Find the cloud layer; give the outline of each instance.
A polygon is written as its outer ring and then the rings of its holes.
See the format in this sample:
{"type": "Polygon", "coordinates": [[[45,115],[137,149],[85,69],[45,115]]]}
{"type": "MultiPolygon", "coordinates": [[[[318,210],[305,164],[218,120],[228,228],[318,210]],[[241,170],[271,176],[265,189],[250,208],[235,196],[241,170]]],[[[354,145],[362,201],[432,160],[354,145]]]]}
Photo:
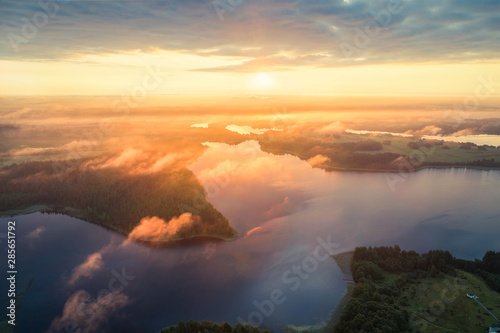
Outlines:
{"type": "Polygon", "coordinates": [[[24,58],[29,59],[70,59],[81,62],[84,55],[129,52],[151,52],[162,50],[179,52],[207,57],[223,56],[242,60],[233,65],[205,68],[193,68],[193,70],[254,72],[269,69],[277,70],[302,66],[325,67],[376,63],[462,61],[482,59],[497,59],[500,49],[499,21],[500,3],[495,0],[400,1],[366,0],[306,0],[244,1],[223,13],[221,21],[211,0],[183,0],[138,2],[126,1],[69,1],[50,9],[46,24],[41,24],[25,43],[19,44],[20,52],[16,53],[11,45],[13,36],[23,36],[23,28],[27,20],[32,22],[35,14],[45,12],[36,2],[28,4],[11,0],[2,2],[0,13],[0,59],[24,58]],[[356,50],[347,56],[341,45],[352,45],[356,50]]]}

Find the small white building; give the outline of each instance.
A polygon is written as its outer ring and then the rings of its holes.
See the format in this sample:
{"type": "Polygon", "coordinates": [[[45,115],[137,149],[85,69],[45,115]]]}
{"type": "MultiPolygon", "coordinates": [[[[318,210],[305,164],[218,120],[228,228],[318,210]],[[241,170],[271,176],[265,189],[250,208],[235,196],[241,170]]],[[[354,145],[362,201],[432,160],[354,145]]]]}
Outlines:
{"type": "Polygon", "coordinates": [[[467,297],[471,298],[472,299],[477,299],[478,298],[475,294],[471,293],[467,293],[467,297]]]}

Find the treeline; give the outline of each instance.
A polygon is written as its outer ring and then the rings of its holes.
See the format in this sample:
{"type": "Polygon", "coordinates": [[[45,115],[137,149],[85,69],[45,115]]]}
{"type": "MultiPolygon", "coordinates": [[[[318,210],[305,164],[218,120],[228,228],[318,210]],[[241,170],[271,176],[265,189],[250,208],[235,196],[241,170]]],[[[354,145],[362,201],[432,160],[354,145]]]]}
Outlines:
{"type": "Polygon", "coordinates": [[[352,142],[340,143],[332,144],[332,147],[339,149],[337,150],[346,151],[375,151],[382,150],[383,146],[381,142],[376,141],[372,140],[361,140],[363,141],[356,142],[352,142]]]}
{"type": "Polygon", "coordinates": [[[118,168],[93,168],[85,166],[85,161],[73,161],[71,168],[68,163],[64,163],[64,168],[55,168],[52,161],[36,161],[4,167],[0,171],[0,211],[4,212],[16,209],[23,209],[33,205],[46,205],[50,207],[50,212],[62,212],[71,214],[74,210],[76,216],[91,222],[107,226],[126,233],[131,231],[145,216],[156,216],[167,221],[186,212],[190,212],[201,217],[201,222],[180,228],[174,238],[183,238],[198,235],[232,238],[236,237],[236,232],[230,225],[226,218],[207,201],[205,190],[191,171],[186,168],[173,171],[161,171],[153,173],[130,174],[118,168]]]}
{"type": "Polygon", "coordinates": [[[453,269],[454,259],[450,252],[441,250],[433,250],[423,254],[420,254],[414,251],[404,251],[398,245],[382,247],[356,247],[351,264],[351,269],[355,281],[357,282],[362,278],[370,278],[364,274],[362,268],[358,273],[358,270],[366,265],[374,266],[392,273],[406,273],[413,272],[418,270],[424,272],[431,272],[434,268],[446,274],[451,273],[453,269]]]}
{"type": "Polygon", "coordinates": [[[489,251],[484,254],[482,260],[477,259],[473,261],[461,259],[455,259],[454,263],[454,267],[474,274],[480,276],[494,291],[500,292],[500,252],[489,251]]]}
{"type": "MultiPolygon", "coordinates": [[[[408,156],[400,153],[384,152],[383,145],[390,145],[392,141],[386,140],[382,142],[369,139],[355,142],[338,142],[340,137],[338,134],[329,137],[319,136],[314,134],[297,136],[286,132],[272,133],[265,133],[261,135],[255,135],[255,139],[259,141],[262,151],[277,155],[291,154],[305,160],[321,155],[328,157],[329,161],[324,161],[318,166],[326,170],[351,169],[379,171],[400,172],[402,167],[401,158],[407,160],[406,167],[412,170],[424,167],[465,167],[500,168],[500,162],[492,158],[486,158],[474,160],[453,162],[439,161],[424,161],[420,163],[416,161],[408,161],[408,156]]],[[[450,149],[443,140],[421,139],[407,142],[407,146],[413,150],[422,149],[428,149],[439,146],[443,149],[450,149]]],[[[474,147],[481,151],[495,149],[497,147],[485,145],[479,146],[472,143],[461,143],[460,149],[470,149],[474,147]]]]}
{"type": "Polygon", "coordinates": [[[220,323],[216,323],[205,321],[198,322],[191,320],[187,322],[180,321],[177,325],[168,327],[162,330],[161,333],[227,333],[270,333],[270,330],[261,330],[257,327],[246,324],[246,325],[239,323],[235,326],[233,326],[226,322],[220,323]]]}
{"type": "Polygon", "coordinates": [[[397,333],[410,330],[410,314],[395,303],[395,299],[400,295],[400,289],[394,285],[381,287],[374,282],[384,280],[384,269],[392,272],[409,271],[418,266],[417,252],[403,252],[397,245],[394,247],[384,247],[376,248],[356,247],[351,262],[351,270],[356,284],[351,298],[344,309],[334,329],[334,333],[397,333]]]}
{"type": "Polygon", "coordinates": [[[430,148],[436,146],[443,146],[444,142],[443,140],[432,140],[422,139],[418,141],[412,141],[408,142],[407,146],[412,149],[430,148]]]}
{"type": "Polygon", "coordinates": [[[330,158],[332,168],[338,167],[341,168],[357,169],[374,170],[374,171],[381,170],[392,170],[397,171],[399,166],[392,162],[403,155],[386,152],[384,153],[374,153],[370,154],[366,153],[340,153],[325,155],[330,158]]]}
{"type": "Polygon", "coordinates": [[[273,140],[266,140],[264,135],[259,141],[263,151],[277,155],[292,154],[304,160],[306,160],[320,154],[329,158],[330,162],[323,165],[322,167],[328,170],[338,168],[377,170],[392,170],[397,171],[399,166],[392,162],[403,155],[400,154],[385,152],[375,152],[383,149],[383,144],[373,140],[367,140],[356,142],[337,143],[325,142],[312,138],[290,138],[285,140],[280,137],[273,137],[273,140]],[[363,153],[368,150],[372,153],[363,153]]]}
{"type": "Polygon", "coordinates": [[[351,263],[351,270],[356,284],[353,291],[352,297],[346,306],[334,329],[334,333],[365,332],[401,332],[410,330],[409,313],[396,304],[395,300],[400,296],[401,292],[406,285],[417,283],[419,279],[427,277],[434,277],[446,274],[457,277],[457,269],[468,271],[482,277],[487,284],[493,289],[500,292],[500,252],[487,251],[482,260],[471,261],[454,258],[449,251],[435,250],[422,254],[412,251],[404,251],[396,244],[394,247],[357,247],[354,252],[351,263]],[[390,284],[386,279],[386,272],[396,273],[400,276],[390,284]]]}
{"type": "Polygon", "coordinates": [[[318,139],[318,138],[308,136],[296,137],[290,137],[285,134],[276,134],[274,132],[271,140],[270,134],[263,134],[258,139],[260,144],[263,149],[266,148],[284,152],[288,151],[315,155],[321,153],[327,154],[332,153],[351,152],[349,153],[368,151],[378,151],[383,149],[383,146],[381,142],[373,140],[363,140],[355,142],[330,142],[318,139]]]}
{"type": "Polygon", "coordinates": [[[477,167],[496,168],[500,168],[500,162],[496,162],[494,158],[488,159],[485,158],[481,159],[469,161],[457,162],[423,162],[421,166],[434,167],[477,167]]]}
{"type": "Polygon", "coordinates": [[[381,287],[372,281],[365,278],[363,281],[356,284],[351,298],[343,310],[341,315],[334,329],[334,333],[366,333],[370,332],[377,333],[397,333],[409,331],[410,327],[410,315],[405,309],[401,309],[395,302],[395,298],[399,296],[399,289],[392,287],[381,287]]]}
{"type": "Polygon", "coordinates": [[[488,251],[481,260],[477,259],[473,261],[454,258],[450,252],[441,250],[432,250],[423,254],[419,254],[414,251],[407,251],[401,250],[399,246],[395,245],[394,247],[359,247],[355,250],[351,264],[351,270],[353,273],[353,277],[356,282],[366,279],[376,281],[382,276],[382,270],[393,273],[403,273],[396,282],[400,287],[416,279],[427,276],[434,277],[441,273],[456,276],[456,269],[464,270],[479,276],[494,290],[500,292],[500,252],[488,251]]]}

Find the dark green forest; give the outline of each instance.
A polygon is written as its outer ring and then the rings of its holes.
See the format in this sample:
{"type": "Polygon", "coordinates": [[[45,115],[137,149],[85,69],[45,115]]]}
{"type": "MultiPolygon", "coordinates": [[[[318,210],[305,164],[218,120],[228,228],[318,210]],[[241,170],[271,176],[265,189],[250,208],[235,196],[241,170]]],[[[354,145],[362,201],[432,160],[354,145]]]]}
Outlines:
{"type": "Polygon", "coordinates": [[[500,252],[489,251],[483,256],[482,260],[478,260],[470,261],[462,259],[454,259],[454,267],[474,274],[480,276],[494,291],[500,292],[500,252]]]}
{"type": "Polygon", "coordinates": [[[0,170],[0,211],[4,215],[15,210],[22,210],[34,205],[45,205],[49,207],[48,212],[63,213],[114,229],[127,234],[145,217],[156,216],[168,221],[172,218],[188,212],[201,217],[200,222],[181,228],[174,237],[180,239],[195,236],[208,236],[234,240],[238,235],[224,216],[207,201],[205,190],[191,171],[186,168],[172,171],[162,171],[146,174],[128,174],[117,168],[92,168],[84,167],[86,161],[72,161],[72,163],[57,164],[57,169],[52,161],[35,161],[5,167],[0,170]]]}
{"type": "Polygon", "coordinates": [[[420,254],[414,251],[407,251],[401,250],[399,246],[395,245],[394,247],[357,247],[355,251],[351,264],[354,280],[361,283],[363,279],[374,280],[379,279],[381,270],[393,273],[402,273],[400,284],[402,284],[406,281],[426,275],[433,277],[440,272],[446,274],[455,275],[455,269],[459,269],[479,276],[494,290],[500,292],[500,252],[489,251],[483,256],[482,260],[478,259],[474,261],[454,258],[450,252],[441,250],[432,250],[424,254],[420,254]]]}
{"type": "Polygon", "coordinates": [[[270,333],[270,330],[261,330],[257,327],[246,324],[246,325],[239,323],[235,326],[233,326],[226,322],[220,323],[215,323],[207,321],[196,322],[192,320],[190,320],[187,322],[180,321],[177,325],[168,327],[162,330],[161,333],[194,333],[192,332],[201,333],[270,333]]]}
{"type": "Polygon", "coordinates": [[[351,298],[342,313],[335,327],[334,332],[339,333],[350,333],[376,332],[385,333],[411,331],[409,312],[400,306],[395,301],[400,295],[405,286],[417,283],[420,278],[441,276],[457,276],[457,269],[464,270],[482,277],[489,287],[496,291],[500,291],[500,252],[488,251],[481,260],[470,261],[454,258],[449,251],[435,250],[422,254],[412,251],[402,251],[397,244],[394,247],[356,247],[351,263],[351,270],[356,284],[351,298]],[[387,273],[397,273],[398,277],[392,282],[386,279],[387,273]]]}
{"type": "Polygon", "coordinates": [[[334,143],[326,143],[310,142],[297,138],[298,139],[284,140],[282,141],[274,139],[272,141],[263,139],[259,141],[262,151],[277,155],[292,154],[304,160],[306,160],[320,154],[329,158],[331,162],[322,166],[325,170],[332,170],[336,168],[361,169],[374,170],[380,169],[397,171],[397,166],[390,163],[402,155],[385,152],[375,152],[382,149],[382,144],[369,140],[358,142],[334,143]]]}
{"type": "Polygon", "coordinates": [[[382,152],[382,143],[371,140],[365,140],[358,142],[344,142],[340,143],[324,142],[311,139],[307,140],[303,138],[281,138],[275,135],[272,140],[267,138],[263,135],[259,142],[263,151],[277,155],[292,154],[304,160],[306,160],[320,154],[329,158],[331,162],[321,166],[325,169],[330,170],[338,168],[376,170],[380,169],[397,171],[399,167],[391,162],[403,155],[387,152],[382,152]]]}
{"type": "Polygon", "coordinates": [[[330,159],[315,166],[329,171],[347,169],[371,171],[377,171],[400,172],[403,164],[406,171],[413,171],[421,168],[436,167],[453,167],[500,168],[500,163],[497,158],[498,150],[493,146],[479,146],[472,143],[460,144],[461,157],[459,161],[450,160],[449,155],[443,152],[449,151],[450,147],[441,140],[424,140],[410,141],[406,144],[407,148],[390,149],[387,147],[396,146],[397,140],[404,142],[414,139],[402,138],[393,138],[389,140],[377,141],[372,139],[343,134],[337,134],[327,137],[311,133],[307,136],[303,135],[299,137],[294,134],[289,134],[285,132],[279,133],[265,133],[256,137],[263,151],[277,155],[291,154],[305,160],[321,155],[330,159]],[[478,158],[473,151],[489,151],[488,157],[478,158]],[[471,151],[469,155],[462,153],[467,150],[471,151]],[[342,140],[359,140],[344,142],[342,140]],[[432,154],[432,159],[426,158],[432,154]],[[439,150],[435,150],[438,146],[439,150]]]}

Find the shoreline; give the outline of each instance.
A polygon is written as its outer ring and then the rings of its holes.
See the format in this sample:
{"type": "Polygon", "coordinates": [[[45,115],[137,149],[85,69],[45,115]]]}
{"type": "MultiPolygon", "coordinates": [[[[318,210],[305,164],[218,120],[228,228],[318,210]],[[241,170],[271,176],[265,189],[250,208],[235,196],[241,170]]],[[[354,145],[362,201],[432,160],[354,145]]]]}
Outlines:
{"type": "Polygon", "coordinates": [[[496,167],[467,166],[426,166],[416,167],[410,170],[401,170],[379,169],[373,169],[353,168],[331,167],[325,168],[317,166],[316,168],[322,169],[328,172],[336,171],[345,172],[355,172],[378,173],[391,173],[395,174],[398,173],[409,174],[428,169],[466,169],[486,171],[500,171],[500,168],[496,167]]]}
{"type": "MultiPolygon", "coordinates": [[[[310,167],[321,169],[330,172],[334,171],[347,172],[355,172],[378,173],[404,173],[404,174],[417,172],[421,170],[430,169],[465,169],[489,171],[500,171],[500,167],[491,166],[457,165],[422,165],[424,166],[411,165],[411,168],[405,164],[402,170],[400,167],[391,169],[376,168],[356,168],[337,166],[319,165],[310,167]]],[[[270,149],[263,150],[261,145],[261,150],[264,152],[275,155],[287,155],[294,156],[306,162],[309,158],[300,155],[290,151],[287,151],[283,154],[279,154],[280,151],[274,151],[270,149]]],[[[467,163],[467,161],[463,161],[455,163],[467,163]]],[[[436,162],[439,163],[447,163],[445,162],[436,162]]]]}
{"type": "MultiPolygon", "coordinates": [[[[86,215],[84,211],[69,207],[60,208],[53,206],[41,204],[37,204],[23,208],[19,208],[0,212],[0,217],[14,217],[20,215],[27,215],[39,212],[43,214],[59,214],[64,215],[81,220],[85,222],[90,223],[121,234],[128,238],[129,232],[111,225],[101,223],[90,218],[86,215]]],[[[130,240],[151,247],[166,247],[182,245],[181,243],[195,243],[200,241],[202,242],[210,240],[213,241],[235,241],[238,239],[238,235],[232,238],[207,235],[195,235],[184,238],[180,238],[158,241],[152,241],[136,239],[130,240]]]]}
{"type": "MultiPolygon", "coordinates": [[[[304,325],[300,326],[290,325],[283,325],[282,330],[286,333],[322,333],[331,332],[341,315],[344,308],[350,299],[354,288],[354,282],[346,282],[346,290],[338,303],[325,321],[320,322],[313,325],[304,325]]],[[[350,268],[350,264],[354,251],[347,251],[331,255],[344,275],[352,276],[350,268]]]]}
{"type": "MultiPolygon", "coordinates": [[[[345,307],[351,298],[354,288],[355,284],[353,281],[346,281],[346,289],[342,297],[337,305],[331,314],[327,325],[327,329],[333,330],[339,319],[345,307]]],[[[350,268],[350,264],[355,251],[347,251],[332,255],[343,274],[348,276],[352,280],[352,273],[350,268]]]]}
{"type": "Polygon", "coordinates": [[[354,251],[345,251],[347,252],[343,252],[336,254],[332,255],[342,272],[346,275],[352,276],[352,274],[350,266],[351,261],[354,254],[354,251]]]}

